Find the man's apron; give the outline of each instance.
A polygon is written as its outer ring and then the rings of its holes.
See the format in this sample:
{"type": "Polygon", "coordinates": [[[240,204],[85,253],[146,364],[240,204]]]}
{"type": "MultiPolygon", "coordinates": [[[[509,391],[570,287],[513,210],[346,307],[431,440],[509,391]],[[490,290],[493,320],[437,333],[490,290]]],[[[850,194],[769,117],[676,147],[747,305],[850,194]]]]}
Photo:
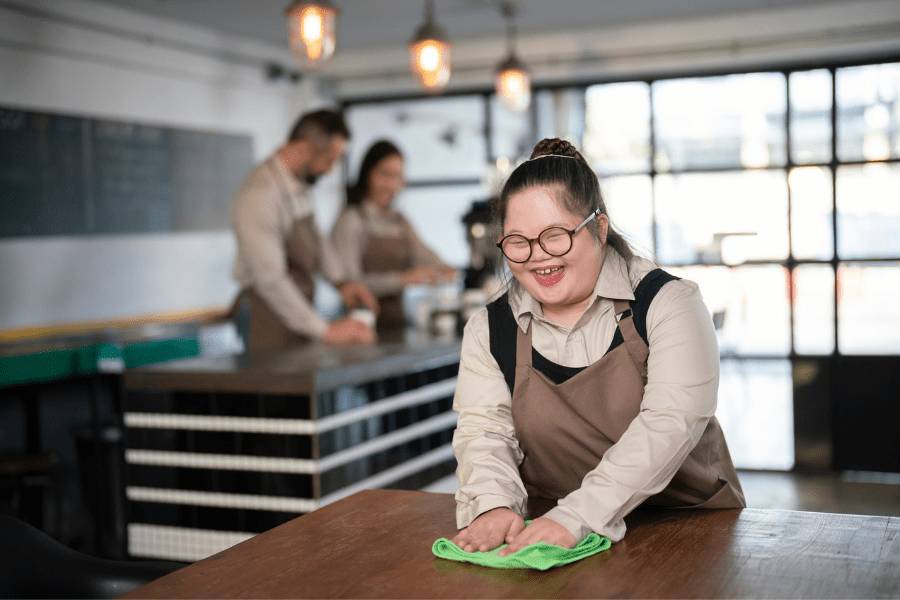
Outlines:
{"type": "MultiPolygon", "coordinates": [[[[399,271],[404,271],[412,267],[412,243],[407,235],[399,236],[370,236],[363,255],[362,265],[364,273],[377,273],[399,271]]],[[[379,297],[379,312],[377,322],[378,330],[401,327],[405,324],[403,305],[403,292],[393,295],[379,297]]]]}
{"type": "MultiPolygon", "coordinates": [[[[525,457],[520,469],[528,494],[558,500],[581,487],[584,477],[598,465],[608,449],[617,442],[639,413],[647,378],[648,347],[635,329],[628,301],[615,301],[616,315],[630,311],[618,323],[624,342],[558,386],[532,366],[531,325],[525,333],[517,326],[517,357],[512,407],[515,432],[525,457]]],[[[666,488],[645,502],[650,505],[670,507],[736,508],[745,506],[743,494],[719,423],[713,415],[697,444],[666,488]]]]}
{"type": "MultiPolygon", "coordinates": [[[[246,319],[245,343],[248,351],[271,350],[309,341],[308,337],[296,333],[286,327],[280,317],[271,309],[266,301],[252,287],[242,290],[238,300],[240,318],[246,319]]],[[[321,240],[312,214],[295,222],[285,248],[288,274],[307,299],[312,302],[315,288],[314,273],[318,270],[321,254],[321,240]]]]}

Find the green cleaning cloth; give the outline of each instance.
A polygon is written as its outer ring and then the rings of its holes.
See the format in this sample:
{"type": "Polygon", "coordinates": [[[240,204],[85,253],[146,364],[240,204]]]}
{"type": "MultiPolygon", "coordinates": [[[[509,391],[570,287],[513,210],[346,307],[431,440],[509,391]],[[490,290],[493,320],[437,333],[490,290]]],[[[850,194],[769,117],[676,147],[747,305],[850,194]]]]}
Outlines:
{"type": "Polygon", "coordinates": [[[572,549],[541,542],[528,546],[513,554],[505,557],[498,556],[499,550],[507,546],[505,544],[489,552],[466,552],[445,537],[435,541],[432,548],[434,555],[441,558],[496,568],[527,568],[545,570],[574,562],[607,549],[612,545],[610,540],[595,533],[591,533],[572,549]]]}

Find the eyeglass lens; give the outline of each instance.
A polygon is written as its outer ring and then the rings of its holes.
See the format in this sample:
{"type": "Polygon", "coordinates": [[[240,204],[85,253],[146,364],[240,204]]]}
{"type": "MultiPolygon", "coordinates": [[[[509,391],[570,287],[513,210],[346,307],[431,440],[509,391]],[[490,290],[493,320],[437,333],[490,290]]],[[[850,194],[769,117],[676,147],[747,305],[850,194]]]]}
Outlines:
{"type": "MultiPolygon", "coordinates": [[[[572,247],[572,238],[570,232],[564,228],[554,227],[543,230],[537,240],[542,249],[551,256],[560,256],[566,254],[572,247]]],[[[501,248],[505,256],[511,261],[520,263],[525,262],[529,259],[532,253],[532,241],[520,235],[510,235],[503,240],[501,248]]]]}

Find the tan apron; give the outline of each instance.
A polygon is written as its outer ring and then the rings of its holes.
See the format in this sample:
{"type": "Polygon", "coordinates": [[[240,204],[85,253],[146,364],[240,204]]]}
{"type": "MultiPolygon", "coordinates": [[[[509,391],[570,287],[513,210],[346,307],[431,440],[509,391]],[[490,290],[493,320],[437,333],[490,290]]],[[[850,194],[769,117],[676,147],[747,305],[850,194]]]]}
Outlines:
{"type": "MultiPolygon", "coordinates": [[[[525,333],[517,326],[517,357],[512,405],[512,413],[516,434],[525,457],[520,468],[523,481],[530,495],[559,500],[580,487],[584,477],[598,465],[606,451],[617,442],[639,413],[647,378],[648,347],[636,330],[631,316],[626,316],[618,321],[625,342],[558,386],[532,366],[531,325],[525,333]]],[[[666,488],[645,501],[650,505],[670,507],[738,508],[745,506],[744,497],[722,431],[716,418],[712,417],[698,443],[666,488]]],[[[615,314],[620,315],[629,309],[628,301],[615,301],[615,314]]]]}
{"type": "MultiPolygon", "coordinates": [[[[408,236],[370,236],[363,255],[362,267],[365,273],[378,273],[408,270],[412,265],[412,244],[408,236]]],[[[405,324],[403,305],[403,297],[402,292],[394,295],[379,297],[379,313],[377,321],[377,329],[383,329],[401,327],[405,324]]]]}
{"type": "MultiPolygon", "coordinates": [[[[248,304],[245,341],[248,351],[271,350],[309,341],[308,337],[296,333],[286,327],[280,317],[270,308],[268,304],[253,288],[242,290],[238,302],[248,304]]],[[[285,248],[288,274],[307,299],[312,302],[315,288],[314,273],[318,270],[321,254],[321,243],[320,236],[312,214],[295,221],[285,248]]]]}

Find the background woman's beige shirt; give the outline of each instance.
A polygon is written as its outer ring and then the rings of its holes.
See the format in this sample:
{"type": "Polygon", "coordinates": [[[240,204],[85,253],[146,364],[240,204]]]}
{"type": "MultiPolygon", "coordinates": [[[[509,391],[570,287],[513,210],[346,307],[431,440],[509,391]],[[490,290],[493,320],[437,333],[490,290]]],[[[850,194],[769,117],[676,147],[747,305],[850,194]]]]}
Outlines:
{"type": "MultiPolygon", "coordinates": [[[[719,374],[719,353],[711,317],[696,284],[683,279],[663,285],[646,314],[649,344],[648,379],[639,414],[620,439],[608,450],[597,467],[586,475],[580,488],[559,501],[545,516],[565,526],[579,541],[592,531],[618,542],[625,535],[624,517],[648,497],[662,491],[695,446],[716,409],[719,374]]],[[[462,529],[479,515],[494,508],[507,507],[524,516],[526,492],[517,468],[523,458],[512,423],[510,390],[490,350],[487,310],[482,308],[466,323],[454,409],[460,414],[453,442],[458,461],[457,524],[462,529]]],[[[571,329],[545,319],[540,304],[522,288],[509,299],[518,325],[525,330],[531,321],[533,347],[547,359],[567,367],[584,367],[600,359],[611,343],[616,327],[613,299],[633,300],[638,282],[657,265],[638,257],[627,264],[616,251],[608,247],[590,306],[571,329]]]]}
{"type": "Polygon", "coordinates": [[[412,247],[412,263],[409,268],[422,267],[451,268],[420,240],[407,219],[399,212],[391,208],[385,211],[379,209],[366,199],[357,207],[346,207],[339,216],[332,231],[332,240],[341,257],[350,278],[363,283],[377,296],[395,295],[402,291],[402,271],[376,272],[365,273],[363,269],[363,259],[370,237],[408,237],[412,247]]]}

